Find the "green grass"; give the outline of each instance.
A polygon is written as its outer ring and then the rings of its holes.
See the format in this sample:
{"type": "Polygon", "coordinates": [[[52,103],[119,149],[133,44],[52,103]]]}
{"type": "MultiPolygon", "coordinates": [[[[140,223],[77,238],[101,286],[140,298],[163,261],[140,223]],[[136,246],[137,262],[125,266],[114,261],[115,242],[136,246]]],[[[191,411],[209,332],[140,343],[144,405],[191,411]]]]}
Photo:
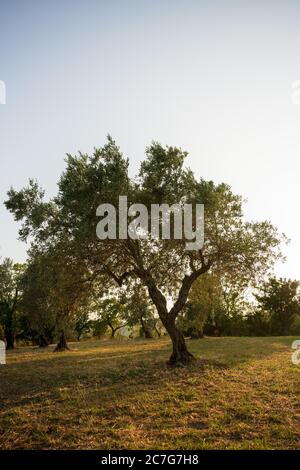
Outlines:
{"type": "Polygon", "coordinates": [[[169,368],[165,363],[170,353],[170,344],[167,339],[142,341],[93,341],[71,344],[73,351],[54,355],[52,349],[22,348],[8,354],[7,366],[0,366],[0,449],[224,449],[300,449],[300,367],[291,364],[291,344],[294,338],[273,338],[208,338],[188,342],[189,347],[200,360],[188,367],[169,368]]]}

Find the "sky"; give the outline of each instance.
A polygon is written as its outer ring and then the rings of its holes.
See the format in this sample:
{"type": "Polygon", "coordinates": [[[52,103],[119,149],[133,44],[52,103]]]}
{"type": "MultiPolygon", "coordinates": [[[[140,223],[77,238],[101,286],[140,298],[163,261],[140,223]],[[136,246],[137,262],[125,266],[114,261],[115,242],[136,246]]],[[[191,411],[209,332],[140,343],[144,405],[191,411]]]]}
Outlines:
{"type": "Polygon", "coordinates": [[[51,0],[0,0],[0,80],[6,85],[6,104],[0,104],[0,257],[8,256],[19,262],[26,260],[26,245],[17,239],[18,226],[2,204],[11,185],[17,190],[27,184],[29,178],[36,178],[51,198],[56,192],[56,184],[65,164],[65,153],[88,152],[104,144],[106,136],[110,132],[130,161],[130,173],[135,174],[144,155],[145,148],[154,140],[189,151],[187,163],[200,178],[229,183],[234,191],[246,199],[244,214],[248,220],[269,220],[290,238],[290,245],[282,248],[288,260],[276,266],[276,275],[300,279],[300,225],[298,217],[300,159],[300,98],[293,89],[300,77],[300,1],[166,0],[51,0]]]}

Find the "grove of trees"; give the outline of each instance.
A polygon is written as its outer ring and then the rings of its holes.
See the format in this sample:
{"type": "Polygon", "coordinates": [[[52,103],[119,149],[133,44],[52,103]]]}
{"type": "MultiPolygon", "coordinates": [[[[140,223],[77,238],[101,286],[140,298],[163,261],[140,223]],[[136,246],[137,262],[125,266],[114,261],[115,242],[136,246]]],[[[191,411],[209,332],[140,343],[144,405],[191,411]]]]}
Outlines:
{"type": "Polygon", "coordinates": [[[86,333],[99,335],[109,327],[112,337],[125,326],[129,328],[139,327],[141,335],[147,338],[159,335],[164,331],[171,337],[173,347],[169,363],[187,363],[194,359],[186,345],[185,336],[201,337],[205,334],[217,335],[228,334],[289,334],[298,329],[299,309],[298,282],[270,278],[274,262],[281,258],[280,245],[284,238],[270,222],[246,222],[243,216],[241,197],[234,194],[227,184],[218,184],[198,178],[184,165],[187,153],[176,147],[164,147],[154,141],[146,150],[146,155],[135,178],[129,176],[129,162],[110,136],[106,144],[89,155],[80,153],[75,156],[67,155],[65,170],[59,179],[57,196],[48,200],[36,181],[30,180],[28,186],[20,190],[10,189],[5,206],[21,224],[19,235],[21,240],[30,242],[26,266],[15,265],[9,260],[4,260],[0,266],[0,322],[8,347],[13,347],[16,334],[40,346],[46,346],[56,340],[56,351],[67,349],[66,338],[71,330],[78,340],[86,333]],[[112,204],[118,212],[119,196],[126,196],[129,204],[145,204],[150,218],[152,204],[204,204],[205,216],[205,236],[203,248],[193,251],[186,250],[186,238],[176,240],[172,229],[170,239],[145,237],[137,239],[128,238],[100,239],[96,237],[97,207],[103,203],[112,204]]]}

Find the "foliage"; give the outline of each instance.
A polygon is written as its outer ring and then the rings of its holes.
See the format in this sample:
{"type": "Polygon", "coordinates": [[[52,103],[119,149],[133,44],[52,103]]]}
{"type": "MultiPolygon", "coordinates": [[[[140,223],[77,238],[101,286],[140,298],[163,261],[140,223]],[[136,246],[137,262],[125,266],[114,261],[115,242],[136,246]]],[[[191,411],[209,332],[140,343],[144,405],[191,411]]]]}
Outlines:
{"type": "Polygon", "coordinates": [[[126,308],[124,303],[125,302],[115,297],[110,298],[106,298],[98,302],[96,302],[95,306],[97,314],[97,320],[94,320],[94,329],[96,326],[96,331],[99,335],[99,326],[101,331],[104,325],[108,326],[111,330],[111,337],[114,338],[117,331],[124,327],[129,323],[126,317],[126,308]]]}
{"type": "Polygon", "coordinates": [[[80,341],[80,340],[84,334],[88,333],[92,328],[92,321],[90,317],[90,312],[85,308],[80,308],[75,314],[74,325],[73,325],[75,333],[76,333],[77,340],[80,341]]]}
{"type": "Polygon", "coordinates": [[[14,348],[15,339],[18,327],[20,323],[20,312],[19,307],[22,296],[21,283],[21,278],[24,266],[20,264],[14,264],[12,260],[8,258],[5,258],[0,265],[0,324],[2,327],[6,341],[6,346],[8,350],[14,348]]]}
{"type": "Polygon", "coordinates": [[[281,278],[279,279],[272,277],[262,284],[259,293],[255,295],[258,304],[260,315],[263,315],[266,311],[269,315],[270,333],[274,335],[300,334],[300,306],[299,283],[300,282],[281,278]]]}
{"type": "Polygon", "coordinates": [[[145,289],[137,286],[135,286],[130,294],[126,294],[126,307],[128,319],[128,325],[133,326],[139,324],[141,328],[140,329],[140,335],[146,338],[153,338],[154,332],[158,333],[156,327],[158,318],[156,318],[154,310],[149,298],[145,289]]]}
{"type": "MultiPolygon", "coordinates": [[[[186,335],[195,338],[203,337],[204,334],[214,336],[218,335],[240,336],[248,333],[246,319],[249,312],[250,304],[245,298],[246,282],[239,279],[234,279],[217,271],[213,271],[210,273],[206,273],[200,278],[196,280],[191,289],[188,302],[178,322],[186,335]]],[[[247,282],[252,282],[249,278],[247,282]]]]}
{"type": "Polygon", "coordinates": [[[89,279],[82,266],[74,264],[63,244],[54,246],[49,246],[47,250],[41,251],[34,249],[31,251],[27,269],[23,278],[23,288],[24,292],[22,306],[27,318],[33,337],[40,346],[45,346],[49,344],[53,341],[54,336],[59,337],[64,336],[71,323],[79,313],[81,308],[88,302],[89,294],[89,279]]]}

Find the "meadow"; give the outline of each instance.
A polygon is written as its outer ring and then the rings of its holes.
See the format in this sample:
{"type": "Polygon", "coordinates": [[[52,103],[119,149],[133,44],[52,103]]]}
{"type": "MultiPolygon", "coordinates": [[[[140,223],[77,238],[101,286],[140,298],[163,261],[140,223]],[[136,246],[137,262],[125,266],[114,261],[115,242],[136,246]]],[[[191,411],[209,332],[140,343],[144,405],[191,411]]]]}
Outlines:
{"type": "Polygon", "coordinates": [[[166,338],[155,340],[93,340],[71,343],[71,351],[53,354],[53,346],[43,349],[23,346],[7,354],[7,365],[0,367],[0,449],[300,449],[300,367],[291,363],[291,344],[295,337],[242,338],[224,337],[188,341],[188,346],[198,359],[195,363],[187,367],[167,367],[166,361],[170,353],[170,341],[166,338]]]}

